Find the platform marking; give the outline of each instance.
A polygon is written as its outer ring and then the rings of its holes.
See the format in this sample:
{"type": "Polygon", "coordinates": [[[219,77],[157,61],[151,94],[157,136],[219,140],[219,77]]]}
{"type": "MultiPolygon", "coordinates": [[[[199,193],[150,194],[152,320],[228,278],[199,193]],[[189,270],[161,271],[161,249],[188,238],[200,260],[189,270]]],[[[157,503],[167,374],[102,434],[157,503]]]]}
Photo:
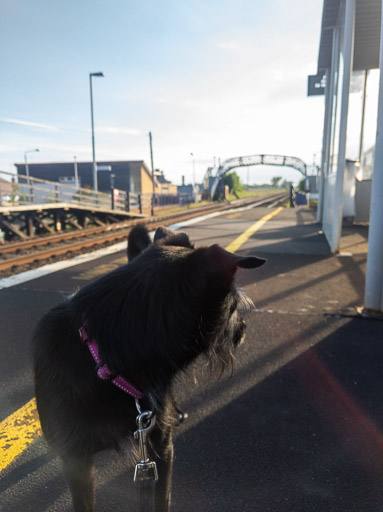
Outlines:
{"type": "Polygon", "coordinates": [[[0,472],[4,469],[31,444],[41,435],[41,429],[37,411],[35,397],[0,423],[0,472]]]}
{"type": "Polygon", "coordinates": [[[230,252],[236,252],[253,234],[257,231],[269,220],[275,216],[279,213],[285,208],[280,207],[263,217],[247,229],[227,246],[226,250],[230,252]]]}
{"type": "MultiPolygon", "coordinates": [[[[9,416],[0,423],[0,471],[4,470],[6,467],[42,434],[36,406],[36,399],[34,398],[9,416]]],[[[237,250],[257,231],[269,220],[284,209],[280,207],[263,217],[249,228],[226,247],[226,250],[233,252],[237,250]]]]}

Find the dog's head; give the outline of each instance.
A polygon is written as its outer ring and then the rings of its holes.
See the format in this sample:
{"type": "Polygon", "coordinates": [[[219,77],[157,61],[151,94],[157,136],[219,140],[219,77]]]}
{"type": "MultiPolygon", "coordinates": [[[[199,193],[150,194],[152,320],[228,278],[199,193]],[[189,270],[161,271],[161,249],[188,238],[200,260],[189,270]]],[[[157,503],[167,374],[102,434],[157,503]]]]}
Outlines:
{"type": "Polygon", "coordinates": [[[195,249],[186,233],[173,231],[165,227],[160,227],[156,230],[152,244],[144,226],[138,226],[131,231],[128,241],[128,249],[129,261],[136,261],[137,266],[153,264],[154,274],[161,274],[160,278],[153,278],[153,284],[158,283],[157,292],[163,292],[163,304],[158,303],[158,309],[162,310],[164,318],[169,314],[168,307],[173,304],[173,312],[176,317],[179,309],[183,311],[184,322],[180,316],[180,324],[173,322],[179,332],[180,339],[184,336],[182,329],[189,330],[193,341],[191,349],[186,357],[192,357],[202,352],[208,354],[210,363],[221,362],[223,367],[232,360],[232,348],[244,340],[246,325],[240,313],[252,307],[252,301],[236,289],[234,283],[234,277],[238,268],[253,269],[264,264],[265,260],[254,256],[244,257],[229,252],[216,244],[206,248],[195,249]]]}

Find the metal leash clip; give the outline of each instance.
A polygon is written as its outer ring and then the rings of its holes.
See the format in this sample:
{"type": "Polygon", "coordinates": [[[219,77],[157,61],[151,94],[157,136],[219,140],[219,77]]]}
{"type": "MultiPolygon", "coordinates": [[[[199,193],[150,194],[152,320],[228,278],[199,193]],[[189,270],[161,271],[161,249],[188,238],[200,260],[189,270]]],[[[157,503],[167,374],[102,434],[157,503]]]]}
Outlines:
{"type": "Polygon", "coordinates": [[[155,425],[156,417],[152,411],[144,411],[142,412],[136,399],[136,403],[139,414],[136,419],[138,429],[134,434],[134,438],[139,440],[139,456],[140,460],[136,463],[134,477],[134,482],[153,479],[156,481],[158,480],[158,473],[156,463],[149,459],[147,448],[147,437],[153,429],[155,425]]]}

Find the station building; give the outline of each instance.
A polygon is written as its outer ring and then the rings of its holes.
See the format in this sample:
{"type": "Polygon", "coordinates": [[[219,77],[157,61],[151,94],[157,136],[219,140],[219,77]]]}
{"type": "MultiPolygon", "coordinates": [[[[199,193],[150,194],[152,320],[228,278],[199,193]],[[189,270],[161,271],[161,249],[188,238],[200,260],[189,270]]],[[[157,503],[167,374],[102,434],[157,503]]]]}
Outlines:
{"type": "MultiPolygon", "coordinates": [[[[107,161],[97,162],[98,172],[97,171],[98,190],[101,192],[110,192],[111,186],[111,172],[114,176],[114,187],[120,190],[136,194],[152,194],[153,190],[153,184],[151,172],[143,160],[138,161],[107,161]]],[[[72,162],[68,163],[32,163],[28,164],[28,171],[30,177],[59,183],[65,185],[72,185],[84,188],[93,187],[93,176],[92,172],[93,166],[93,162],[72,162]],[[78,177],[78,183],[76,183],[76,172],[78,177]]],[[[25,164],[15,164],[18,175],[26,176],[26,169],[25,164]]],[[[156,193],[162,193],[162,186],[155,176],[156,193]]]]}

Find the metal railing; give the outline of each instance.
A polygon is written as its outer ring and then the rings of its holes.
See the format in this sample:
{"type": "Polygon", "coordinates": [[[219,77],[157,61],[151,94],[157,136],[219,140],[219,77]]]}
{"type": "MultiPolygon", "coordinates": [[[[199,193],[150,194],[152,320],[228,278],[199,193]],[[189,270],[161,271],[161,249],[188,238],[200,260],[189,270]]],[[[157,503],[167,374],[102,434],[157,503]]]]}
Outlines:
{"type": "MultiPolygon", "coordinates": [[[[54,203],[64,203],[81,206],[88,208],[94,208],[106,210],[135,212],[140,213],[146,212],[151,210],[153,198],[152,193],[144,194],[130,193],[115,188],[111,189],[110,193],[100,192],[96,192],[91,188],[83,187],[79,187],[69,184],[64,184],[27,176],[23,175],[18,175],[4,171],[0,171],[0,202],[0,206],[11,206],[54,203]]],[[[174,196],[156,195],[155,206],[160,206],[167,204],[177,204],[179,200],[178,196],[174,196]]]]}

